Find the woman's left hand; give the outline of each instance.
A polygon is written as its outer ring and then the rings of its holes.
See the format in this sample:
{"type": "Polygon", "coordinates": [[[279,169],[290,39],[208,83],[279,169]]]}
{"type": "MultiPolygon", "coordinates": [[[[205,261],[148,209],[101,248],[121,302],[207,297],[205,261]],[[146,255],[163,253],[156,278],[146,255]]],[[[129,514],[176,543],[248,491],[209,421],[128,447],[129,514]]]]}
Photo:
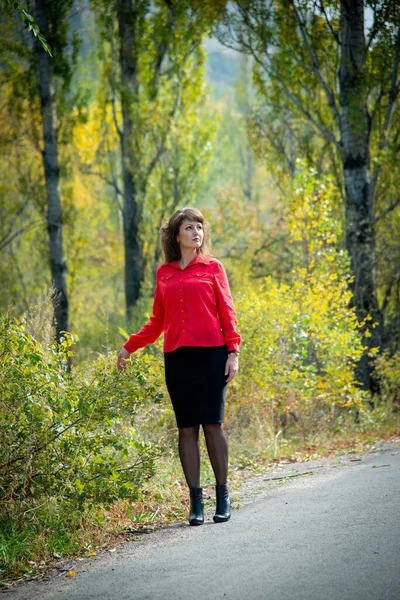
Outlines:
{"type": "Polygon", "coordinates": [[[228,355],[228,358],[226,363],[225,372],[225,376],[228,376],[226,380],[226,384],[227,383],[234,379],[238,372],[239,365],[238,360],[238,358],[236,354],[233,353],[228,355]]]}

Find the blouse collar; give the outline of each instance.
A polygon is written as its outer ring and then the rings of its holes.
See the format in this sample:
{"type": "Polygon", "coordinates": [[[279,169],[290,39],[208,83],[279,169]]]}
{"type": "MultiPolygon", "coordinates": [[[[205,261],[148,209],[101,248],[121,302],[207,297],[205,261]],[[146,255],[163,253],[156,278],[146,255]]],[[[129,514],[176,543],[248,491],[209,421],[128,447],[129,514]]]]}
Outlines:
{"type": "Polygon", "coordinates": [[[178,263],[178,261],[174,261],[167,263],[166,264],[181,271],[187,269],[187,268],[196,264],[209,264],[210,261],[208,257],[198,254],[195,258],[191,260],[185,268],[186,269],[182,269],[178,263]]]}

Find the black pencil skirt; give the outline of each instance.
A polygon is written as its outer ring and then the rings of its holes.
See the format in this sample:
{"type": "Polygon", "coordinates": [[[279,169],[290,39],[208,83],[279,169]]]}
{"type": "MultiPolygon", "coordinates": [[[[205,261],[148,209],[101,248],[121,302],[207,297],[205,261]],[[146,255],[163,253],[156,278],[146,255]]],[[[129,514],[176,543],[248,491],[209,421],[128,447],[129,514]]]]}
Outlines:
{"type": "Polygon", "coordinates": [[[223,345],[214,347],[200,347],[188,346],[180,347],[172,352],[164,353],[166,385],[172,402],[178,428],[189,427],[204,424],[213,424],[222,423],[224,419],[224,407],[227,384],[224,372],[228,355],[227,347],[223,345]]]}

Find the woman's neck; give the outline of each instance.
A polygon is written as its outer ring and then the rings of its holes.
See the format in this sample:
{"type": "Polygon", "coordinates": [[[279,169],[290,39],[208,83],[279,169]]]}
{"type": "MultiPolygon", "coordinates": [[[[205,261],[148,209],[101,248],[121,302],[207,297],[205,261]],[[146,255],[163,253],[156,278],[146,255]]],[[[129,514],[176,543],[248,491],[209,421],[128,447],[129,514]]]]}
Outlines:
{"type": "Polygon", "coordinates": [[[187,249],[181,249],[181,257],[179,261],[178,259],[178,263],[182,269],[185,269],[188,264],[197,256],[197,252],[195,248],[194,250],[190,249],[186,250],[187,249]]]}

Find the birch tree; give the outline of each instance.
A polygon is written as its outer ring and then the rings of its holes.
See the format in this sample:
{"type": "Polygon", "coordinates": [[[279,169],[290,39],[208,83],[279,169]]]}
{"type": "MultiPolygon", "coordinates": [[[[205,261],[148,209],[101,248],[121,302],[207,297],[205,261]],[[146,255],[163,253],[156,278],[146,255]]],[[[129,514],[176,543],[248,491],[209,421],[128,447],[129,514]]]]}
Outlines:
{"type": "MultiPolygon", "coordinates": [[[[54,67],[61,64],[61,55],[55,64],[50,55],[43,46],[42,41],[38,39],[36,43],[38,86],[41,109],[43,140],[42,154],[47,196],[47,226],[49,238],[50,261],[56,334],[59,340],[63,331],[69,331],[69,309],[66,276],[66,262],[63,243],[63,227],[60,184],[60,168],[58,154],[57,125],[57,109],[54,67]]],[[[49,0],[35,0],[35,18],[41,32],[52,45],[62,53],[62,49],[65,44],[65,21],[72,4],[72,0],[65,2],[60,6],[55,7],[49,0]]]]}
{"type": "Polygon", "coordinates": [[[357,376],[364,386],[373,391],[377,389],[369,348],[381,347],[384,327],[383,312],[378,300],[376,245],[376,231],[379,220],[392,212],[400,203],[393,190],[384,199],[384,210],[377,211],[377,198],[380,191],[383,153],[395,152],[393,141],[398,138],[398,112],[400,43],[400,5],[394,0],[371,1],[363,0],[320,1],[298,0],[271,2],[267,0],[238,1],[231,2],[231,8],[226,11],[219,35],[222,42],[252,56],[255,62],[255,76],[260,94],[268,105],[270,94],[275,96],[275,104],[281,106],[292,118],[310,128],[321,146],[328,146],[333,162],[340,169],[338,180],[343,182],[346,246],[351,260],[353,301],[361,327],[366,350],[357,368],[357,376]]]}

